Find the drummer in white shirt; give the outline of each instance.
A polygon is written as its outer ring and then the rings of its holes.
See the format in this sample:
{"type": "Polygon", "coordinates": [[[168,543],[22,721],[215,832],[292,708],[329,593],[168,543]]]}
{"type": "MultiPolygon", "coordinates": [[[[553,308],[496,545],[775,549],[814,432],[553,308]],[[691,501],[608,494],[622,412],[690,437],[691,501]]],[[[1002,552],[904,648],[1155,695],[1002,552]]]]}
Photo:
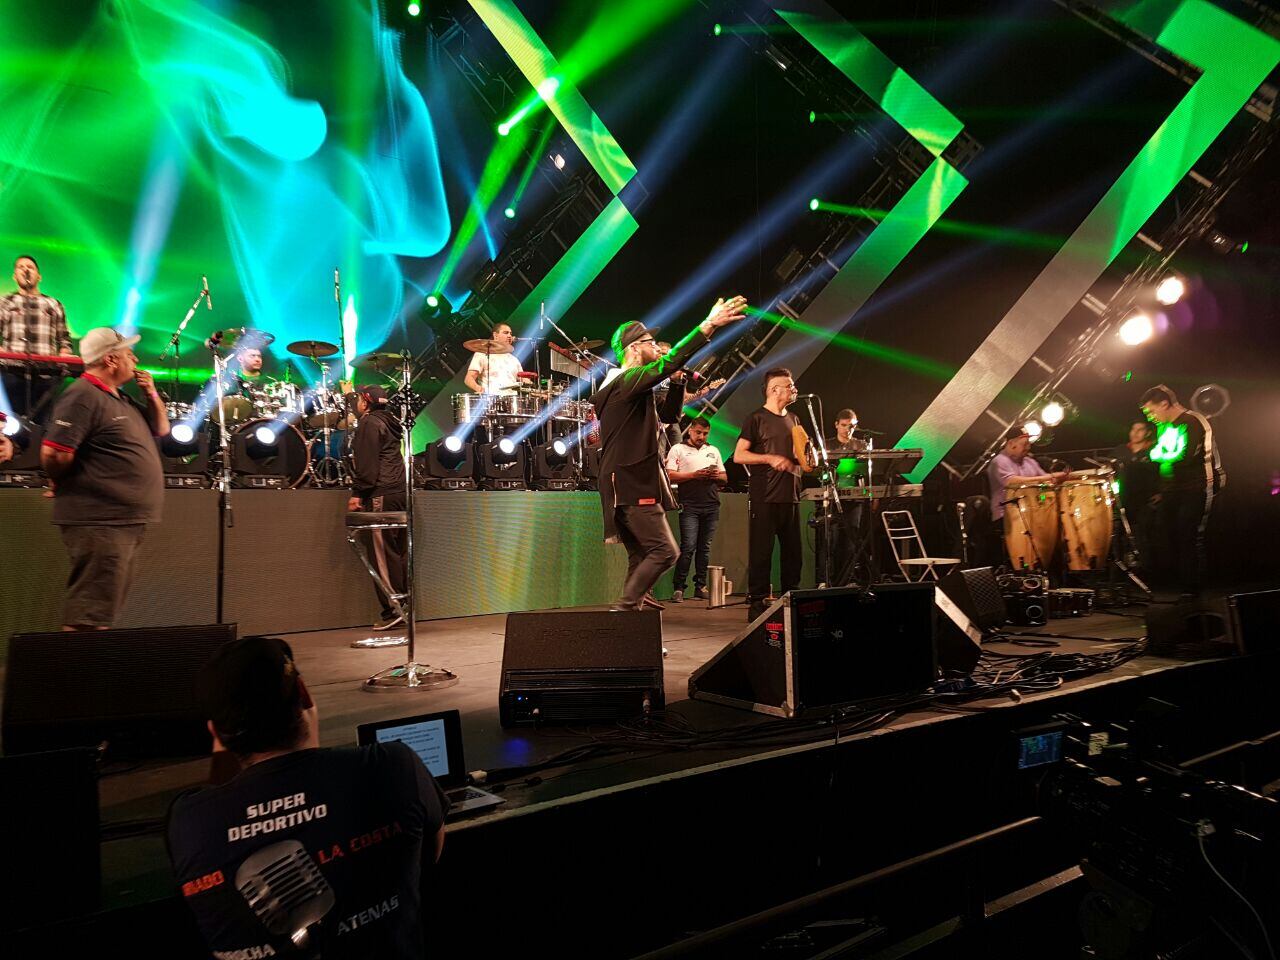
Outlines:
{"type": "MultiPolygon", "coordinates": [[[[492,353],[481,351],[474,354],[465,377],[465,385],[476,394],[508,392],[516,386],[523,368],[514,352],[492,353]]],[[[514,349],[514,336],[511,326],[506,323],[500,323],[493,328],[491,337],[493,341],[514,349]]]]}

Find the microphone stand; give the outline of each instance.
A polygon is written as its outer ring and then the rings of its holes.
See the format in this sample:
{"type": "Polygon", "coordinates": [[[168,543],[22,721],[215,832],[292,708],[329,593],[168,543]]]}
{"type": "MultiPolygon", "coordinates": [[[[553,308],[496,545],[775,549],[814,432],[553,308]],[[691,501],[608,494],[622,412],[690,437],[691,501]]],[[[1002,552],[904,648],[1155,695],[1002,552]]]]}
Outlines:
{"type": "Polygon", "coordinates": [[[414,599],[415,583],[413,455],[411,445],[411,437],[419,406],[418,397],[412,392],[413,356],[407,349],[401,352],[402,361],[401,380],[389,406],[397,407],[402,439],[401,445],[404,468],[406,568],[405,594],[401,606],[405,620],[407,646],[406,662],[380,671],[364,681],[363,689],[369,692],[430,690],[458,683],[458,677],[451,671],[416,662],[416,613],[414,599]]]}
{"type": "Polygon", "coordinates": [[[226,542],[226,530],[235,526],[231,498],[231,470],[229,438],[226,424],[224,407],[227,360],[219,354],[217,346],[210,346],[213,358],[219,438],[220,466],[217,483],[219,492],[219,511],[218,564],[216,598],[216,623],[223,623],[224,599],[224,577],[226,542]]]}
{"type": "MultiPolygon", "coordinates": [[[[834,502],[836,514],[843,518],[844,506],[840,498],[836,475],[836,466],[832,464],[822,435],[820,414],[816,413],[812,397],[805,397],[804,403],[814,430],[814,434],[811,440],[819,454],[819,462],[824,489],[821,524],[825,546],[823,581],[829,587],[836,586],[831,579],[832,556],[834,552],[835,540],[832,530],[831,504],[834,502]]],[[[842,533],[842,521],[839,525],[842,533]]]]}
{"type": "Polygon", "coordinates": [[[180,367],[180,337],[202,302],[208,294],[207,289],[201,289],[197,297],[170,338],[168,343],[158,359],[162,362],[167,359],[170,349],[174,350],[173,396],[176,400],[178,393],[179,375],[180,367]]]}

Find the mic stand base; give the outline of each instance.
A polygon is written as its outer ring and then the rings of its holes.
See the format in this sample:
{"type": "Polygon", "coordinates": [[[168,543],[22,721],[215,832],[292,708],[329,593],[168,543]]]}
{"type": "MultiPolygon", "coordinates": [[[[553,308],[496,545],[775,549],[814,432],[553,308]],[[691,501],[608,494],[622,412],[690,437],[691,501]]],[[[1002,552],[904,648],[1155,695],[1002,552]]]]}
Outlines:
{"type": "Polygon", "coordinates": [[[433,690],[456,684],[459,678],[450,671],[440,668],[433,668],[427,664],[409,663],[391,667],[381,671],[364,681],[362,689],[368,692],[392,692],[433,690]]]}
{"type": "Polygon", "coordinates": [[[408,641],[406,636],[392,636],[376,634],[351,642],[350,647],[358,649],[364,649],[406,646],[408,641]]]}

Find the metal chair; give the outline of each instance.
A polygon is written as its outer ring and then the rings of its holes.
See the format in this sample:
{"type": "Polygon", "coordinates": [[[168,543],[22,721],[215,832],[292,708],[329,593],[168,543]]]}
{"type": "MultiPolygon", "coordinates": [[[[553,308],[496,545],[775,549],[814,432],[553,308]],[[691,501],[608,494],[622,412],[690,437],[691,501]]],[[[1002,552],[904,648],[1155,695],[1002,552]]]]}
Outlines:
{"type": "Polygon", "coordinates": [[[942,574],[948,573],[951,567],[958,566],[961,562],[959,558],[930,557],[926,552],[911,512],[906,510],[882,511],[882,522],[900,571],[908,582],[923,582],[927,577],[935,581],[941,579],[937,567],[942,567],[942,574]]]}

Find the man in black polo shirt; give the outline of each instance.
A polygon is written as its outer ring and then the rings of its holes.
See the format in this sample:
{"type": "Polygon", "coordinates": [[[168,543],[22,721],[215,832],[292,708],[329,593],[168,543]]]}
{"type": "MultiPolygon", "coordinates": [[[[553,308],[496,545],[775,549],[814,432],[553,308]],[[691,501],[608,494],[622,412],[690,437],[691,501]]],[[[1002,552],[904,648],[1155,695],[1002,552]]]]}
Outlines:
{"type": "Polygon", "coordinates": [[[765,404],[751,415],[743,426],[735,448],[734,461],[749,468],[748,620],[754,620],[764,611],[771,584],[773,545],[776,537],[781,546],[781,594],[799,587],[802,567],[802,552],[799,515],[800,467],[794,456],[792,428],[799,424],[798,418],[786,409],[798,394],[791,373],[786,367],[767,370],[764,379],[765,404]]]}
{"type": "Polygon", "coordinates": [[[163,470],[154,439],[169,434],[168,415],[150,374],[137,369],[137,358],[131,348],[140,337],[125,338],[105,326],[88,331],[79,345],[85,373],[58,398],[43,440],[40,463],[56,486],[52,522],[59,527],[71,561],[62,621],[64,631],[111,628],[123,607],[135,575],[137,555],[148,524],[160,521],[163,504],[163,470]],[[130,380],[135,380],[145,397],[144,407],[119,391],[130,380]]]}
{"type": "MultiPolygon", "coordinates": [[[[357,403],[359,418],[353,441],[353,473],[351,494],[348,503],[349,511],[396,512],[405,510],[405,474],[399,425],[387,408],[388,396],[384,387],[372,385],[359,387],[357,403]]],[[[403,531],[372,530],[371,534],[373,550],[373,561],[382,577],[396,593],[404,594],[407,574],[407,538],[403,531]]],[[[403,618],[375,578],[375,589],[382,605],[381,617],[371,625],[377,630],[386,630],[400,624],[403,618]]]]}
{"type": "Polygon", "coordinates": [[[228,751],[238,762],[239,772],[226,782],[179,796],[170,808],[166,836],[174,877],[211,951],[218,957],[319,956],[326,958],[422,958],[424,951],[420,890],[423,875],[436,861],[443,843],[446,800],[419,757],[402,742],[320,749],[317,709],[283,639],[249,636],[222,646],[196,680],[197,698],[208,719],[215,752],[228,751]]]}

